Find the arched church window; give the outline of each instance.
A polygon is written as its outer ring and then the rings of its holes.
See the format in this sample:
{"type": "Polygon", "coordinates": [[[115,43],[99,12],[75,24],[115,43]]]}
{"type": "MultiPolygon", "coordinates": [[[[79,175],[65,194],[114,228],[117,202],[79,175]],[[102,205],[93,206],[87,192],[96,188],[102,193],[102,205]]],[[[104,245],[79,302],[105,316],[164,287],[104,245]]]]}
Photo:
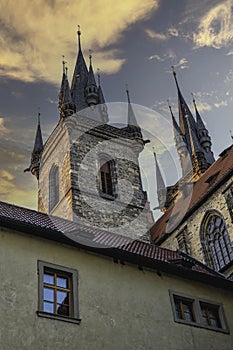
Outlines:
{"type": "Polygon", "coordinates": [[[114,188],[114,160],[108,160],[108,158],[106,157],[100,157],[99,163],[100,169],[99,167],[100,185],[100,194],[105,196],[105,195],[113,197],[115,193],[114,188]]]}
{"type": "Polygon", "coordinates": [[[233,251],[228,232],[224,220],[218,213],[214,212],[215,213],[208,213],[204,219],[202,224],[201,239],[202,246],[206,262],[208,265],[216,270],[219,270],[229,263],[233,258],[233,251]]]}
{"type": "Polygon", "coordinates": [[[59,168],[58,166],[54,164],[51,168],[49,175],[49,211],[51,211],[59,201],[59,168]]]}

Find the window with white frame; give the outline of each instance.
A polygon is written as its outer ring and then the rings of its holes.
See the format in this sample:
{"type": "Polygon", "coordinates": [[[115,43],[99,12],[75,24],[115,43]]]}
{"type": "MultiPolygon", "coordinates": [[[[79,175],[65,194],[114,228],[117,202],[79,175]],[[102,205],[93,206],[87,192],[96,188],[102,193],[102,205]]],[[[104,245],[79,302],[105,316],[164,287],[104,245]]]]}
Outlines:
{"type": "Polygon", "coordinates": [[[78,274],[77,270],[72,269],[65,267],[63,267],[49,263],[38,261],[39,288],[38,311],[39,316],[50,317],[64,320],[72,322],[79,323],[80,321],[79,317],[78,302],[78,274]]]}

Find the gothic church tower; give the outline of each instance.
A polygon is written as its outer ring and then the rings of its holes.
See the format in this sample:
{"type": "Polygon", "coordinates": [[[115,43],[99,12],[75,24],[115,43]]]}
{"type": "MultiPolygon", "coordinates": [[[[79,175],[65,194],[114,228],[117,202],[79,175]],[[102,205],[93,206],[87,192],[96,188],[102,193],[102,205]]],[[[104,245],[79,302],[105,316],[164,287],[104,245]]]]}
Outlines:
{"type": "MultiPolygon", "coordinates": [[[[148,219],[150,215],[146,193],[143,189],[139,165],[139,155],[143,149],[145,142],[135,116],[127,90],[128,105],[127,125],[121,129],[108,124],[108,111],[99,79],[97,85],[93,71],[91,54],[88,70],[81,48],[81,33],[78,29],[78,53],[71,86],[68,81],[67,70],[63,61],[63,71],[59,99],[60,120],[57,125],[40,151],[39,166],[37,170],[38,186],[38,209],[43,212],[79,222],[83,224],[110,230],[134,238],[139,238],[146,233],[151,223],[148,219]]],[[[32,163],[29,169],[33,173],[34,167],[32,158],[32,163]]]]}

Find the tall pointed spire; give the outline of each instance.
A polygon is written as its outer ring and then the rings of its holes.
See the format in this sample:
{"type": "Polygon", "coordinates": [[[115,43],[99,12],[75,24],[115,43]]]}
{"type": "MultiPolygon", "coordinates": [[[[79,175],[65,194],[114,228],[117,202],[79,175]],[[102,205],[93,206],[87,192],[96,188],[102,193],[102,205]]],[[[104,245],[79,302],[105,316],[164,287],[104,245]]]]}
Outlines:
{"type": "Polygon", "coordinates": [[[43,151],[43,142],[41,129],[40,124],[40,112],[38,112],[38,118],[36,135],[35,139],[34,146],[31,156],[31,163],[29,167],[30,168],[25,169],[24,172],[29,171],[31,171],[32,174],[36,176],[37,180],[39,180],[39,176],[40,158],[43,151]]]}
{"type": "Polygon", "coordinates": [[[134,139],[139,139],[143,140],[141,130],[138,124],[132,107],[129,94],[128,86],[126,84],[126,90],[128,105],[128,110],[127,127],[134,139]]]}
{"type": "Polygon", "coordinates": [[[98,93],[98,100],[100,112],[105,123],[109,122],[108,113],[107,104],[106,106],[104,95],[101,87],[100,78],[100,71],[98,67],[97,69],[98,87],[97,91],[98,93]]]}
{"type": "Polygon", "coordinates": [[[172,118],[173,130],[174,134],[174,138],[177,150],[178,153],[183,175],[188,171],[188,158],[187,160],[188,151],[185,137],[184,136],[181,131],[179,126],[174,116],[171,105],[170,104],[168,100],[168,105],[172,118]]]}
{"type": "Polygon", "coordinates": [[[200,141],[198,133],[197,124],[190,110],[181,93],[177,80],[176,76],[176,72],[174,71],[174,67],[172,67],[173,71],[173,74],[177,88],[178,94],[179,119],[180,129],[186,141],[188,151],[190,155],[190,159],[191,159],[194,172],[197,171],[197,177],[201,171],[202,174],[207,169],[210,164],[207,158],[209,157],[200,141]]]}
{"type": "Polygon", "coordinates": [[[68,69],[65,65],[66,62],[63,61],[63,76],[62,80],[61,91],[59,97],[59,108],[61,116],[61,118],[64,118],[75,113],[76,109],[75,104],[74,104],[72,99],[71,96],[70,88],[68,80],[68,75],[67,73],[68,69]]]}
{"type": "Polygon", "coordinates": [[[98,94],[97,87],[93,70],[92,63],[92,57],[91,50],[89,56],[90,63],[89,67],[88,78],[86,88],[86,100],[89,106],[98,104],[98,94]]]}
{"type": "Polygon", "coordinates": [[[73,76],[71,87],[71,96],[76,107],[76,111],[79,111],[87,107],[88,107],[88,105],[85,98],[85,90],[88,78],[88,72],[86,64],[83,55],[81,47],[81,33],[80,26],[78,26],[78,32],[77,30],[78,38],[78,54],[73,76]]]}
{"type": "Polygon", "coordinates": [[[188,148],[191,154],[191,145],[189,135],[189,131],[187,123],[186,115],[190,116],[189,117],[189,119],[190,127],[192,132],[196,132],[196,123],[184,98],[179,87],[175,70],[174,71],[174,66],[172,66],[173,74],[175,81],[177,89],[178,95],[178,99],[179,119],[179,124],[182,134],[186,137],[187,145],[188,148]]]}
{"type": "Polygon", "coordinates": [[[205,152],[206,162],[207,160],[208,165],[212,164],[214,162],[214,158],[213,153],[211,149],[212,144],[211,142],[211,138],[209,135],[207,128],[206,128],[202,119],[198,111],[195,99],[193,94],[192,93],[193,98],[193,102],[196,114],[197,128],[197,134],[199,141],[205,152]]]}
{"type": "Polygon", "coordinates": [[[157,194],[159,205],[159,207],[161,211],[165,211],[166,196],[167,190],[162,176],[155,151],[153,151],[155,163],[156,180],[157,186],[157,194]]]}

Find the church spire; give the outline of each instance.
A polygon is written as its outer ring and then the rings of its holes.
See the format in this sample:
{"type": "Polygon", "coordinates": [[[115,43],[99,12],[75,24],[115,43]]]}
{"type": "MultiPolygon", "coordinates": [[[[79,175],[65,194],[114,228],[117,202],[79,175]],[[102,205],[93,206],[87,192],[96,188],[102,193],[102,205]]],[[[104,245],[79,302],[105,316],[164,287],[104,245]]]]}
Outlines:
{"type": "Polygon", "coordinates": [[[92,63],[92,57],[91,50],[89,56],[90,63],[89,67],[88,78],[86,88],[86,100],[89,106],[98,104],[98,94],[97,87],[93,70],[92,63]]]}
{"type": "Polygon", "coordinates": [[[186,115],[190,116],[189,117],[190,129],[192,133],[194,132],[195,134],[196,130],[196,123],[182,94],[177,80],[176,73],[173,66],[172,65],[174,79],[176,84],[178,95],[178,99],[179,119],[179,125],[182,133],[186,138],[187,146],[190,153],[191,153],[191,144],[189,134],[189,129],[188,127],[186,115]]]}
{"type": "Polygon", "coordinates": [[[59,96],[59,109],[61,117],[64,118],[75,113],[76,108],[71,97],[70,86],[69,87],[68,77],[68,73],[67,75],[68,68],[64,65],[67,63],[63,61],[63,74],[62,79],[61,88],[59,96]]]}
{"type": "Polygon", "coordinates": [[[39,175],[40,159],[43,149],[43,142],[41,129],[40,124],[40,112],[38,112],[38,119],[36,135],[35,139],[34,146],[31,156],[31,163],[29,167],[30,168],[25,169],[24,172],[29,171],[31,171],[32,174],[36,176],[37,180],[39,180],[39,175]]]}
{"type": "Polygon", "coordinates": [[[138,139],[142,139],[142,135],[141,130],[138,124],[132,107],[129,94],[128,86],[126,86],[126,90],[128,105],[128,110],[127,127],[129,131],[130,131],[134,138],[138,139]]]}
{"type": "Polygon", "coordinates": [[[101,86],[100,79],[100,71],[98,67],[97,69],[98,87],[97,91],[98,93],[98,100],[100,112],[102,116],[105,123],[107,123],[109,119],[108,118],[108,113],[107,106],[105,102],[105,100],[101,86]]]}
{"type": "Polygon", "coordinates": [[[197,134],[201,145],[204,149],[207,154],[207,158],[208,164],[212,164],[214,162],[214,158],[213,154],[211,150],[211,145],[212,145],[210,136],[209,135],[207,128],[206,128],[202,119],[198,111],[195,99],[193,94],[192,93],[193,98],[193,102],[196,114],[197,128],[197,134]]]}
{"type": "MultiPolygon", "coordinates": [[[[197,171],[197,176],[201,172],[202,174],[206,170],[211,163],[208,159],[211,155],[206,152],[201,143],[199,137],[197,128],[197,124],[190,110],[181,93],[177,80],[175,71],[173,66],[173,74],[177,88],[178,94],[179,119],[179,125],[181,132],[184,137],[190,157],[192,164],[194,172],[197,171]]],[[[183,170],[183,176],[184,174],[184,168],[183,170]]]]}
{"type": "Polygon", "coordinates": [[[85,96],[85,89],[87,84],[88,76],[88,72],[86,64],[83,55],[81,47],[81,33],[80,26],[78,26],[78,54],[73,76],[71,87],[71,96],[76,107],[76,111],[79,111],[87,107],[88,107],[85,96]]]}
{"type": "Polygon", "coordinates": [[[167,192],[165,184],[161,173],[155,152],[153,152],[154,156],[155,164],[156,177],[157,189],[157,193],[159,205],[160,210],[164,211],[166,199],[166,192],[167,192]]]}

